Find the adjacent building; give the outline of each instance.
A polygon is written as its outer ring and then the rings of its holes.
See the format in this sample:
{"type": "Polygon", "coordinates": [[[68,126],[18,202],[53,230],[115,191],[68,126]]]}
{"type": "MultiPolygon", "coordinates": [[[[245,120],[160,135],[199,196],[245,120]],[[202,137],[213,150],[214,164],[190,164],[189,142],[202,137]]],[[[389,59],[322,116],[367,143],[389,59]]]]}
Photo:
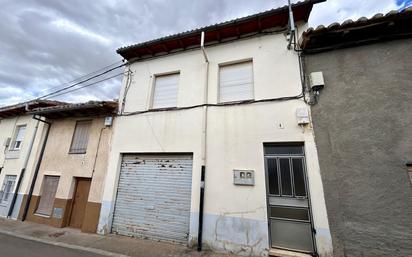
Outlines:
{"type": "Polygon", "coordinates": [[[333,241],[335,257],[345,256],[380,257],[386,256],[397,257],[412,256],[412,121],[412,8],[398,12],[394,11],[384,15],[378,14],[370,19],[362,18],[356,21],[349,20],[342,23],[308,30],[303,36],[302,44],[306,69],[308,77],[313,72],[323,72],[324,85],[312,108],[312,115],[329,220],[333,241]]]}
{"type": "MultiPolygon", "coordinates": [[[[122,48],[117,51],[128,63],[120,96],[118,116],[114,126],[98,229],[99,233],[110,233],[175,242],[191,246],[206,247],[219,251],[254,256],[293,254],[297,252],[314,255],[332,256],[332,246],[314,137],[309,117],[310,108],[305,102],[299,56],[293,41],[289,51],[288,8],[283,7],[262,13],[122,48]]],[[[305,1],[292,5],[298,34],[305,30],[312,5],[321,1],[305,1]]],[[[57,189],[59,198],[67,199],[70,194],[69,189],[57,189]]],[[[74,183],[72,178],[64,180],[68,188],[74,183]]],[[[46,168],[53,175],[57,168],[46,168]]]]}
{"type": "Polygon", "coordinates": [[[78,104],[68,104],[52,107],[39,108],[29,112],[43,124],[47,129],[42,141],[37,160],[37,165],[32,179],[24,196],[19,216],[21,219],[59,227],[67,226],[80,229],[84,232],[96,232],[100,211],[103,187],[107,168],[107,160],[111,142],[112,126],[117,108],[117,102],[105,101],[101,102],[90,102],[78,104]]]}
{"type": "Polygon", "coordinates": [[[59,104],[58,102],[43,100],[33,101],[0,108],[0,167],[0,217],[7,217],[16,218],[21,205],[22,197],[26,192],[27,186],[30,180],[35,163],[37,150],[44,130],[44,125],[33,119],[29,112],[34,108],[53,106],[59,104]]]}

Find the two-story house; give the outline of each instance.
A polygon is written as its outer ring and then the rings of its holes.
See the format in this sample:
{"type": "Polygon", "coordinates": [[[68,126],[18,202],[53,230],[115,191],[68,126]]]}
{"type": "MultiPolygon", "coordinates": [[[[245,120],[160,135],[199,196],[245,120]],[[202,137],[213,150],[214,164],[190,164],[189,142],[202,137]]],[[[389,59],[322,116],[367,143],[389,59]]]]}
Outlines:
{"type": "Polygon", "coordinates": [[[61,106],[34,109],[31,113],[47,126],[47,132],[42,144],[33,177],[28,186],[30,190],[24,195],[19,214],[19,219],[60,227],[67,226],[80,229],[84,232],[96,233],[99,218],[102,194],[107,167],[107,161],[112,131],[112,125],[117,108],[117,102],[106,101],[100,102],[92,101],[86,103],[59,105],[61,106]]]}
{"type": "MultiPolygon", "coordinates": [[[[189,31],[118,49],[118,53],[128,61],[127,70],[120,96],[118,116],[115,123],[98,229],[98,233],[110,233],[175,242],[191,246],[206,247],[219,251],[253,256],[293,254],[297,252],[323,256],[332,256],[332,246],[314,137],[302,84],[299,53],[294,50],[295,41],[288,50],[291,33],[288,28],[289,10],[286,6],[246,17],[189,31]]],[[[313,5],[321,1],[304,1],[292,5],[297,37],[307,26],[307,21],[313,5]]]]}
{"type": "Polygon", "coordinates": [[[0,156],[0,217],[7,217],[16,218],[22,201],[22,197],[26,192],[28,182],[29,183],[35,163],[36,155],[44,130],[44,126],[38,121],[33,119],[29,112],[34,108],[53,106],[60,103],[52,101],[42,100],[31,101],[10,106],[0,107],[0,141],[1,145],[0,156]]]}

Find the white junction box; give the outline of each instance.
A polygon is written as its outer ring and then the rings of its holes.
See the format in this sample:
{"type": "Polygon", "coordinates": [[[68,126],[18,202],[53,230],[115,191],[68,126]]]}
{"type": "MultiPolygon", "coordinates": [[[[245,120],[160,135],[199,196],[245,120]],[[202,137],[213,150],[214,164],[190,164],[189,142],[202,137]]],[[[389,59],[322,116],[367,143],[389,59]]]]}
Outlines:
{"type": "Polygon", "coordinates": [[[302,107],[298,107],[296,110],[296,114],[297,120],[298,125],[304,125],[309,124],[310,121],[309,116],[309,111],[307,107],[303,106],[302,107]]]}
{"type": "Polygon", "coordinates": [[[106,118],[105,116],[104,125],[107,126],[111,126],[113,122],[113,117],[111,116],[107,116],[106,118]]]}
{"type": "Polygon", "coordinates": [[[252,170],[233,170],[233,174],[234,182],[235,185],[243,185],[252,186],[255,184],[254,175],[254,171],[252,170]]]}

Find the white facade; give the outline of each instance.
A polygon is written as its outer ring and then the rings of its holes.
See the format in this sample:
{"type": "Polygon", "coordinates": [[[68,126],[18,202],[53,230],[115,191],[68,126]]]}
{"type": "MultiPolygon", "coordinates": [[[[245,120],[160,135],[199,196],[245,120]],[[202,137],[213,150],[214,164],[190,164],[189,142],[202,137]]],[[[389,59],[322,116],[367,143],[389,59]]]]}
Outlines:
{"type": "MultiPolygon", "coordinates": [[[[203,228],[203,243],[216,251],[229,252],[243,255],[260,256],[267,255],[270,249],[269,244],[267,208],[263,144],[281,142],[304,142],[309,185],[312,203],[313,223],[316,233],[317,250],[320,256],[331,256],[332,246],[315,143],[311,126],[299,127],[296,118],[296,108],[306,105],[303,99],[207,107],[207,130],[204,130],[204,119],[205,107],[200,107],[182,110],[172,110],[120,116],[115,120],[113,137],[104,192],[98,233],[110,233],[122,157],[124,153],[193,153],[193,161],[189,245],[195,244],[198,236],[198,220],[202,165],[206,166],[204,215],[203,228]],[[233,169],[255,170],[255,186],[238,186],[233,183],[233,169]],[[204,131],[207,136],[204,142],[204,131]]],[[[258,100],[300,95],[302,88],[300,78],[298,55],[292,50],[287,50],[287,42],[283,33],[259,36],[205,48],[210,65],[208,69],[201,51],[197,49],[132,63],[129,68],[133,72],[125,100],[124,113],[150,110],[152,105],[153,91],[155,76],[179,72],[177,107],[185,107],[203,104],[207,98],[209,104],[217,104],[219,97],[219,67],[227,64],[251,60],[253,67],[253,99],[258,100]],[[208,88],[206,97],[204,93],[206,84],[208,88]]],[[[120,96],[124,96],[127,80],[125,79],[120,96]]]]}
{"type": "Polygon", "coordinates": [[[12,187],[12,193],[7,200],[0,203],[0,216],[7,217],[12,199],[16,189],[17,183],[20,177],[23,168],[25,168],[24,174],[12,213],[11,218],[16,219],[18,215],[23,197],[23,195],[28,193],[32,174],[37,158],[36,154],[41,144],[41,137],[43,132],[44,124],[33,119],[31,115],[22,115],[1,119],[0,122],[0,141],[1,145],[0,158],[0,167],[2,167],[0,175],[0,186],[3,187],[6,176],[12,176],[14,179],[14,183],[12,187]],[[17,135],[17,129],[22,126],[26,127],[24,135],[20,134],[21,138],[21,144],[18,149],[14,149],[14,141],[17,135]],[[5,145],[8,137],[11,140],[8,145],[5,145]]]}

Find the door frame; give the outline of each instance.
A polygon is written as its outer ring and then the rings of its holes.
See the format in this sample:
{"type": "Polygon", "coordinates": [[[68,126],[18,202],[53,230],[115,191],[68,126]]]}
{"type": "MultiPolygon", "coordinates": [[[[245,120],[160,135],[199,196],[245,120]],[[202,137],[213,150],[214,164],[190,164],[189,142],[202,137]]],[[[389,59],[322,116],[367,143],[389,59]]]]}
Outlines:
{"type": "MultiPolygon", "coordinates": [[[[74,189],[72,195],[72,200],[70,204],[70,208],[68,213],[68,217],[65,226],[70,227],[70,223],[72,218],[72,214],[75,200],[75,196],[77,191],[78,185],[79,180],[88,180],[90,181],[90,185],[91,187],[92,179],[91,177],[73,177],[74,181],[75,179],[75,184],[74,189]]],[[[90,188],[89,187],[88,198],[90,193],[90,188]]],[[[86,208],[84,211],[86,212],[86,208]]]]}
{"type": "MultiPolygon", "coordinates": [[[[306,160],[305,146],[304,142],[263,142],[263,158],[265,174],[265,183],[266,191],[265,189],[266,205],[267,216],[268,234],[268,245],[269,243],[268,249],[278,249],[288,251],[301,253],[310,254],[317,257],[316,231],[313,221],[314,221],[313,216],[309,183],[306,160]],[[270,146],[298,146],[296,145],[303,147],[303,152],[302,156],[300,156],[303,160],[304,175],[305,181],[305,185],[307,193],[308,205],[308,209],[310,221],[312,242],[313,246],[313,252],[300,251],[295,249],[286,248],[278,247],[272,247],[271,238],[270,210],[269,193],[269,180],[268,175],[267,160],[265,152],[265,147],[270,146]]],[[[284,155],[284,157],[289,157],[294,156],[291,154],[289,155],[284,155]]],[[[278,157],[282,157],[282,155],[271,155],[278,157]]]]}

